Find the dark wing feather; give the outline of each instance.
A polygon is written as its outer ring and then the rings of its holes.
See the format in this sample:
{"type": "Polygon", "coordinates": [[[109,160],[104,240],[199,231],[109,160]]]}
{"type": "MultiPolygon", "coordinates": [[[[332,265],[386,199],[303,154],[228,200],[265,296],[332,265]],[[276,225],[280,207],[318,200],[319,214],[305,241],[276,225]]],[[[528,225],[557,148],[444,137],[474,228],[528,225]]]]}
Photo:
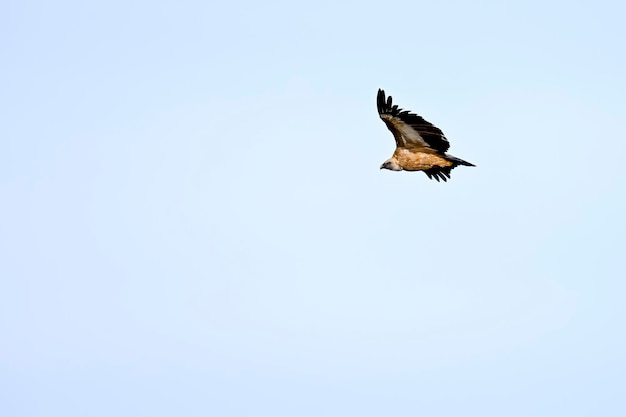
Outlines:
{"type": "Polygon", "coordinates": [[[424,171],[424,172],[430,179],[434,179],[438,181],[442,180],[445,182],[450,178],[450,174],[451,170],[455,167],[434,167],[432,168],[424,171]]]}
{"type": "Polygon", "coordinates": [[[378,89],[377,106],[379,115],[393,134],[398,147],[417,147],[428,148],[439,153],[445,153],[450,146],[448,141],[441,130],[418,115],[402,109],[396,105],[392,105],[392,96],[386,98],[384,90],[378,89]]]}

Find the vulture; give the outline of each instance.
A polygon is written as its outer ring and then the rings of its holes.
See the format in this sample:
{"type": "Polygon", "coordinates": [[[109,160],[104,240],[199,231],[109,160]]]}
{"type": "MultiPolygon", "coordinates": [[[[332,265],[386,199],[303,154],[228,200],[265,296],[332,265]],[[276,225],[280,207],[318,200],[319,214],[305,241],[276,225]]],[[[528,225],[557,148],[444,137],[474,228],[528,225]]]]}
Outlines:
{"type": "Polygon", "coordinates": [[[448,141],[441,130],[418,115],[402,109],[396,105],[392,105],[392,96],[386,98],[384,90],[379,88],[377,98],[377,108],[380,117],[395,138],[396,148],[392,156],[381,165],[379,169],[386,169],[394,171],[423,171],[431,179],[447,181],[450,177],[451,170],[460,165],[473,167],[473,164],[446,153],[450,145],[448,141]]]}

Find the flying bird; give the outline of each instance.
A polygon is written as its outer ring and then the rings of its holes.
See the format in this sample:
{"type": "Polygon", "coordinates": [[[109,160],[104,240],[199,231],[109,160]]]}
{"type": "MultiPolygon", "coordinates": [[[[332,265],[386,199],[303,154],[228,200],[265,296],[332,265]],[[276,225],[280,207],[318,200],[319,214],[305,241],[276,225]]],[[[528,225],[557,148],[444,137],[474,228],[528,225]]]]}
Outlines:
{"type": "Polygon", "coordinates": [[[392,156],[381,165],[380,169],[388,169],[394,171],[422,171],[431,179],[447,181],[450,177],[450,171],[458,165],[471,166],[476,166],[470,163],[446,153],[450,145],[448,141],[441,130],[418,115],[402,109],[396,105],[392,105],[392,96],[386,98],[384,90],[378,89],[377,106],[379,115],[395,138],[396,148],[392,156]]]}

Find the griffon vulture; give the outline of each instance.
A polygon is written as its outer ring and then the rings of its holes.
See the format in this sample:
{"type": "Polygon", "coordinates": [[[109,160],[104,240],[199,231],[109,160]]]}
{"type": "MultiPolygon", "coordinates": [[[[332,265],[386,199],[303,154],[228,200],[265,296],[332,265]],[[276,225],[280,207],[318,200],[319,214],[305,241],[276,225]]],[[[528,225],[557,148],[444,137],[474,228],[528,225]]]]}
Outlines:
{"type": "Polygon", "coordinates": [[[453,168],[460,165],[469,166],[476,166],[470,163],[446,153],[450,145],[448,141],[441,130],[418,115],[402,109],[396,105],[392,105],[392,97],[385,98],[384,90],[378,89],[377,106],[379,115],[388,128],[393,134],[396,144],[396,148],[392,156],[381,165],[380,169],[387,169],[395,171],[423,171],[431,179],[447,181],[453,168]]]}

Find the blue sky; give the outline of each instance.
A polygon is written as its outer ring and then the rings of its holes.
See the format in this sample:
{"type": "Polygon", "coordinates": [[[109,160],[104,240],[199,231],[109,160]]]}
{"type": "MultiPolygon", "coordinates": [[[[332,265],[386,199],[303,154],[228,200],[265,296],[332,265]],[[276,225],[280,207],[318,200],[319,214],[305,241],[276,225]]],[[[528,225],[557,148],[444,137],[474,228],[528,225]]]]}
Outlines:
{"type": "Polygon", "coordinates": [[[0,409],[2,416],[460,416],[624,416],[626,359],[624,265],[626,184],[621,158],[626,153],[623,4],[608,1],[440,2],[94,2],[7,1],[0,6],[0,188],[0,409]],[[401,107],[413,110],[443,129],[451,143],[450,153],[476,164],[476,168],[457,167],[448,183],[436,183],[421,173],[396,173],[377,169],[393,152],[394,140],[376,114],[376,89],[384,88],[401,107]]]}

